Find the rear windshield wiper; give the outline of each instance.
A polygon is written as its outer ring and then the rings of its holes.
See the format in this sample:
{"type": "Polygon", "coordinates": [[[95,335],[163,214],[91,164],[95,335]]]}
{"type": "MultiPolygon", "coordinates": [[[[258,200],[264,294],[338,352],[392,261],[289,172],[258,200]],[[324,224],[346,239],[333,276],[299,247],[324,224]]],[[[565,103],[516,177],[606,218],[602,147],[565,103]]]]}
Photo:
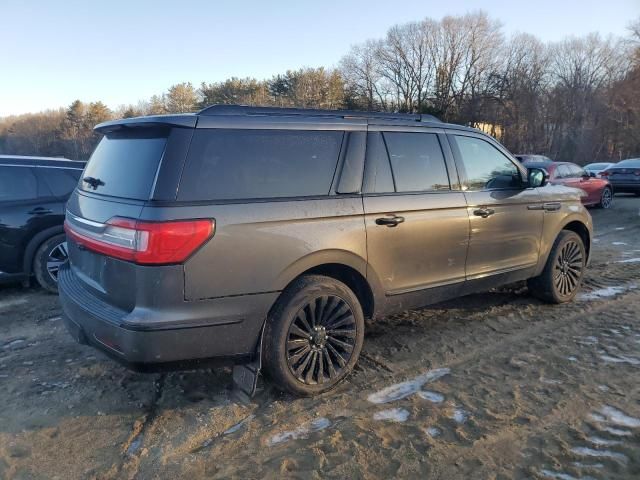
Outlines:
{"type": "Polygon", "coordinates": [[[104,186],[105,184],[104,182],[97,178],[89,176],[83,178],[83,182],[86,182],[89,186],[95,190],[100,186],[104,186]]]}

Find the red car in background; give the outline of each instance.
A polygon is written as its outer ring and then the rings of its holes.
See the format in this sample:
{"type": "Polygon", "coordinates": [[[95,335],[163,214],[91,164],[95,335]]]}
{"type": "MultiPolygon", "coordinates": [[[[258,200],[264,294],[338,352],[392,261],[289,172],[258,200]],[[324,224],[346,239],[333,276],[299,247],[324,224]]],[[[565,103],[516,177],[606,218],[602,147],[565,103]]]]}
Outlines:
{"type": "Polygon", "coordinates": [[[596,206],[607,209],[611,207],[613,202],[613,188],[608,180],[591,175],[581,167],[575,164],[567,162],[523,162],[527,168],[541,168],[546,170],[549,174],[549,183],[554,184],[558,184],[581,189],[587,194],[582,197],[582,203],[587,206],[596,206]]]}

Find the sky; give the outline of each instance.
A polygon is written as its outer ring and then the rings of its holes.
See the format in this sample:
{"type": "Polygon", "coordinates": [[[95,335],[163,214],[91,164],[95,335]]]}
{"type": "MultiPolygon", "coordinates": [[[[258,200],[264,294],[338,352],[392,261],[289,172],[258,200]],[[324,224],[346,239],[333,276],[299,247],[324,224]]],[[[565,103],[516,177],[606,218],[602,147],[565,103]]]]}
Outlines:
{"type": "Polygon", "coordinates": [[[268,1],[186,0],[111,0],[96,2],[85,0],[0,0],[0,116],[32,112],[67,106],[74,100],[102,101],[112,108],[138,102],[165,91],[174,84],[190,80],[197,87],[202,82],[220,81],[232,76],[263,78],[301,67],[336,66],[349,47],[371,38],[382,38],[390,26],[429,17],[438,20],[447,15],[463,14],[481,8],[504,25],[504,34],[524,32],[533,34],[545,41],[557,41],[569,35],[581,36],[590,32],[626,36],[628,22],[640,16],[640,0],[536,0],[532,1],[504,0],[461,1],[449,0],[272,0],[268,1]]]}

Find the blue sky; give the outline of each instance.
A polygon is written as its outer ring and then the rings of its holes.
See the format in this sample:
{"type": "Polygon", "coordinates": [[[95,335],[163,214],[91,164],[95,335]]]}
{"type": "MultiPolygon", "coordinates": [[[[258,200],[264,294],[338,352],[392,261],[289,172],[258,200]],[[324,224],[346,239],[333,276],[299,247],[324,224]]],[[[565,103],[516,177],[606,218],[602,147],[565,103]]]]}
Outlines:
{"type": "Polygon", "coordinates": [[[581,35],[595,30],[602,34],[627,35],[626,25],[640,14],[640,0],[577,1],[569,0],[500,1],[354,0],[211,1],[188,0],[109,0],[100,2],[71,0],[52,1],[0,0],[0,116],[65,106],[77,98],[86,101],[102,100],[110,107],[133,103],[164,91],[172,84],[187,81],[194,83],[217,81],[232,76],[264,78],[289,69],[305,66],[335,66],[351,45],[369,39],[382,37],[390,25],[430,17],[436,19],[448,14],[462,14],[480,7],[504,24],[504,33],[529,32],[544,40],[556,41],[567,35],[581,35]]]}

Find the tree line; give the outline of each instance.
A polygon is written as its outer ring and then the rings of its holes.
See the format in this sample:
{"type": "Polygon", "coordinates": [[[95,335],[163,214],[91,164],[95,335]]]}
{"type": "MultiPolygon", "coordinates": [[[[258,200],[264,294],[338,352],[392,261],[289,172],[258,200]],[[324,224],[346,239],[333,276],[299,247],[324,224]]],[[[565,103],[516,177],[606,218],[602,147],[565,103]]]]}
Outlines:
{"type": "Polygon", "coordinates": [[[211,104],[235,104],[429,113],[445,121],[477,127],[496,137],[513,152],[545,154],[555,159],[583,164],[599,160],[618,160],[640,155],[640,18],[629,25],[629,35],[623,39],[592,34],[546,43],[529,34],[504,35],[501,24],[482,11],[465,15],[444,17],[440,22],[429,18],[391,27],[385,36],[352,46],[335,68],[299,68],[264,80],[232,77],[224,81],[194,85],[187,82],[173,85],[165,92],[138,103],[111,110],[102,102],[73,102],[68,108],[0,119],[0,153],[55,156],[79,159],[87,159],[100,137],[92,131],[93,126],[105,120],[143,115],[190,112],[211,104]]]}

